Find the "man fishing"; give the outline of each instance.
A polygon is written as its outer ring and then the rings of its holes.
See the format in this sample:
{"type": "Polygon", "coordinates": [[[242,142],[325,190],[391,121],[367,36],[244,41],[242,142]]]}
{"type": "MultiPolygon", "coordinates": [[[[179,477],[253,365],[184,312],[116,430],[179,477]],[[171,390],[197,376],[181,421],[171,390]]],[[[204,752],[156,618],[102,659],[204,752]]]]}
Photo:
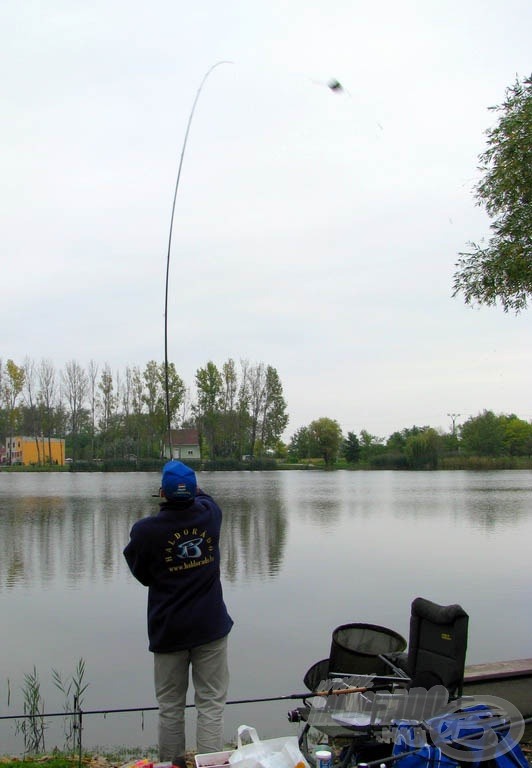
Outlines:
{"type": "Polygon", "coordinates": [[[148,627],[149,649],[154,655],[154,674],[155,692],[159,707],[159,758],[161,762],[171,762],[179,768],[185,768],[185,708],[190,666],[192,671],[197,717],[196,747],[199,754],[223,750],[223,715],[228,689],[227,641],[233,622],[226,609],[221,586],[219,540],[223,513],[213,498],[198,488],[194,471],[180,461],[170,461],[163,467],[160,495],[164,500],[157,515],[144,518],[134,523],[124,554],[131,572],[140,583],[148,587],[148,627]]]}

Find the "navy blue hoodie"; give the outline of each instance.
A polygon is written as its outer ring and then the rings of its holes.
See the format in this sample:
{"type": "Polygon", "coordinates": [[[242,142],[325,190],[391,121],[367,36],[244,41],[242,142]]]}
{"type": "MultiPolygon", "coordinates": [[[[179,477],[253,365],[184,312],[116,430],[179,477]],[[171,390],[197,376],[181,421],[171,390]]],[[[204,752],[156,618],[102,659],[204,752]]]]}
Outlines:
{"type": "Polygon", "coordinates": [[[187,649],[215,641],[227,635],[234,624],[225,607],[220,578],[220,562],[219,541],[222,517],[221,509],[211,497],[199,489],[193,502],[162,503],[158,514],[137,521],[131,529],[129,542],[123,551],[131,572],[148,589],[148,631],[150,651],[164,653],[187,649]]]}

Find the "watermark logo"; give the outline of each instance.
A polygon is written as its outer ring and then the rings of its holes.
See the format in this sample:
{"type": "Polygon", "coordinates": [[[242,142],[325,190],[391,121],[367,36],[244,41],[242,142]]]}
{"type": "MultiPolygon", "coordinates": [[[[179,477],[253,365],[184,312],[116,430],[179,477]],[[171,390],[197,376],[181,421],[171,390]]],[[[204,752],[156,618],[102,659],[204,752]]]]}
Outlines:
{"type": "Polygon", "coordinates": [[[316,702],[316,713],[347,725],[366,726],[379,732],[382,741],[395,742],[396,748],[419,749],[430,744],[455,761],[475,763],[497,758],[513,750],[522,738],[525,727],[523,716],[511,702],[495,696],[470,695],[449,701],[448,690],[439,684],[427,690],[423,688],[400,689],[393,692],[366,690],[362,692],[347,688],[345,695],[340,688],[336,688],[333,695],[329,695],[316,702]]]}
{"type": "Polygon", "coordinates": [[[447,708],[452,706],[454,710],[428,720],[426,724],[432,743],[448,756],[462,762],[475,762],[495,759],[513,750],[520,741],[524,733],[525,725],[522,714],[512,703],[496,696],[471,696],[464,699],[448,703],[447,708]]]}

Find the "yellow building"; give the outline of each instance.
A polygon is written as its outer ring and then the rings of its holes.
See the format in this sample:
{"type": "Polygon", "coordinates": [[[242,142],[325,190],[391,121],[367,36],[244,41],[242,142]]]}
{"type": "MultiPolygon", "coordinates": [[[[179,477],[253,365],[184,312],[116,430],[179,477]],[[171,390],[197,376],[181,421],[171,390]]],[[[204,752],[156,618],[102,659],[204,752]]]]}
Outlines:
{"type": "Polygon", "coordinates": [[[27,465],[48,464],[65,465],[65,440],[57,438],[50,438],[43,436],[35,437],[15,436],[6,440],[6,447],[5,458],[7,463],[27,465]]]}

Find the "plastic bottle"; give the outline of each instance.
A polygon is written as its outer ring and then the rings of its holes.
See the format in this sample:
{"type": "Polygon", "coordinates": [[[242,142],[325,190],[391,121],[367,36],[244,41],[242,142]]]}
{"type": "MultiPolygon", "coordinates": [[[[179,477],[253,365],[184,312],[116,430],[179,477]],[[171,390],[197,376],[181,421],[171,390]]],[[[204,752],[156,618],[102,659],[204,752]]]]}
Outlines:
{"type": "Polygon", "coordinates": [[[316,768],[332,768],[332,754],[330,750],[322,749],[315,752],[316,764],[316,768]]]}

